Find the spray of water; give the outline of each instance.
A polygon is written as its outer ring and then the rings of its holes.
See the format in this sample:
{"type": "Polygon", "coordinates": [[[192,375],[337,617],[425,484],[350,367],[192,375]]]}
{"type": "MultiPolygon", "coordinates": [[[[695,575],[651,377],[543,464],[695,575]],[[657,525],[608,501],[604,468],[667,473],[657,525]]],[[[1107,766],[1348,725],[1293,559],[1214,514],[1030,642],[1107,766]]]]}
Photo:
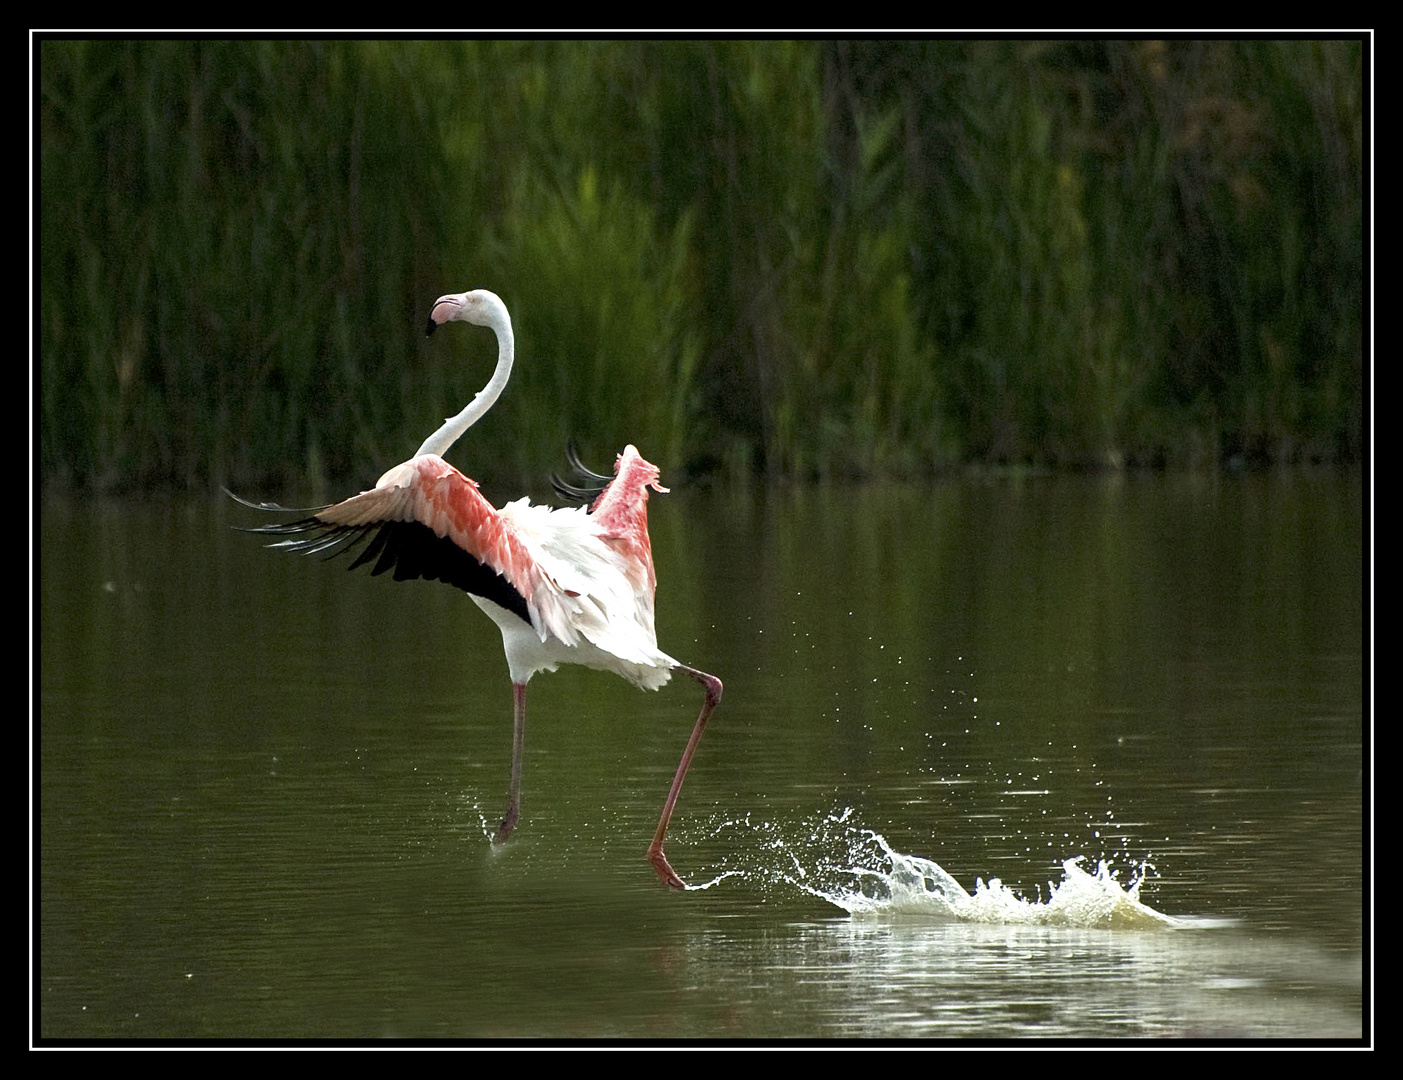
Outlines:
{"type": "Polygon", "coordinates": [[[787,829],[745,818],[715,822],[716,833],[753,842],[729,845],[734,853],[711,880],[695,887],[708,888],[734,875],[760,882],[770,888],[794,889],[823,900],[855,916],[885,915],[983,923],[1116,928],[1168,928],[1180,925],[1180,921],[1151,909],[1138,898],[1146,867],[1140,866],[1126,885],[1104,860],[1089,873],[1081,856],[1065,859],[1061,882],[1049,882],[1047,894],[1032,900],[1018,895],[996,879],[976,881],[972,894],[934,861],[894,850],[881,834],[859,825],[851,808],[827,815],[814,824],[787,829]]]}

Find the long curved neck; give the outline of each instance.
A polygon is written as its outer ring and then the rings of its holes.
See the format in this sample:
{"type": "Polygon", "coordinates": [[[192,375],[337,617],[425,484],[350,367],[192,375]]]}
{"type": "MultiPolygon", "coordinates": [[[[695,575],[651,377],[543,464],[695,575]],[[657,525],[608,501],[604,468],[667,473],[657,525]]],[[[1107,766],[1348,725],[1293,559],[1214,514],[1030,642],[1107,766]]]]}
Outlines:
{"type": "Polygon", "coordinates": [[[450,418],[421,445],[415,455],[435,454],[442,456],[465,432],[491,408],[506,386],[510,376],[514,354],[514,339],[510,319],[504,309],[489,324],[497,336],[499,351],[497,366],[489,382],[458,415],[450,418]]]}

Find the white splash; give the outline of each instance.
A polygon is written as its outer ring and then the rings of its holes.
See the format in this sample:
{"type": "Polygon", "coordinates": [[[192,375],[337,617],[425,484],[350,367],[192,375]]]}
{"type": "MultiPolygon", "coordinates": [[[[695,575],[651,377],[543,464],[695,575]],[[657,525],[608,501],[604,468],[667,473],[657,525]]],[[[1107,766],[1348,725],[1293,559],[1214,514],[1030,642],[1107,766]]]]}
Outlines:
{"type": "MultiPolygon", "coordinates": [[[[811,826],[804,837],[774,835],[778,830],[752,824],[749,819],[725,823],[771,834],[765,845],[780,862],[759,875],[793,886],[855,915],[899,915],[962,922],[1097,928],[1171,928],[1189,925],[1188,921],[1165,916],[1141,902],[1139,895],[1144,878],[1144,866],[1125,886],[1105,860],[1099,861],[1093,873],[1083,869],[1084,857],[1077,856],[1062,861],[1063,880],[1049,883],[1046,898],[1025,899],[995,879],[976,881],[974,893],[967,892],[957,880],[932,860],[895,851],[880,834],[851,823],[851,808],[811,826]]],[[[756,875],[732,868],[726,874],[756,875]]]]}

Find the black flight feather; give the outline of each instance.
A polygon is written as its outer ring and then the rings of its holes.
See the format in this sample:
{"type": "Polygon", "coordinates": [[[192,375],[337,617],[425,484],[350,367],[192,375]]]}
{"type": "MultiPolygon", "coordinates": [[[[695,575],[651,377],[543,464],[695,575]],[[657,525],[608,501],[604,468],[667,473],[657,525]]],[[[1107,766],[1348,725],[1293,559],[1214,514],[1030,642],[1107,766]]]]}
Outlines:
{"type": "Polygon", "coordinates": [[[581,462],[576,442],[572,438],[566,446],[566,460],[576,475],[576,479],[569,481],[561,478],[558,474],[552,473],[551,482],[556,492],[563,498],[573,502],[588,505],[592,508],[592,504],[609,485],[613,481],[613,477],[601,475],[591,470],[581,462]]]}
{"type": "Polygon", "coordinates": [[[328,507],[293,509],[270,503],[252,503],[225,490],[228,495],[243,505],[263,511],[306,515],[295,520],[252,527],[237,527],[242,531],[289,538],[269,544],[271,548],[330,559],[361,549],[347,569],[353,570],[373,562],[372,577],[393,570],[394,580],[438,580],[495,603],[529,623],[530,619],[525,598],[498,572],[471,555],[447,537],[438,537],[429,527],[417,521],[374,522],[358,526],[336,525],[314,516],[328,507]]]}

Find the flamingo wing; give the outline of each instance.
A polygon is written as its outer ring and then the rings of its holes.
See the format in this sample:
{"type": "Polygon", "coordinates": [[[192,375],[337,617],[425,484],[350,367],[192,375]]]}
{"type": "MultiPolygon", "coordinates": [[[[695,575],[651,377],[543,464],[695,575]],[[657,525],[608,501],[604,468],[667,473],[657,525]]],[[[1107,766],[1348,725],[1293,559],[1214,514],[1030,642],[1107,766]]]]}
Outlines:
{"type": "MultiPolygon", "coordinates": [[[[337,504],[311,509],[301,519],[257,527],[249,531],[289,538],[271,545],[282,550],[333,557],[355,553],[350,570],[370,564],[372,576],[392,571],[395,580],[439,580],[499,605],[535,627],[528,600],[534,591],[529,556],[512,538],[489,503],[478,492],[476,483],[435,455],[424,455],[391,469],[369,490],[337,504]]],[[[239,501],[263,510],[284,510],[273,504],[255,504],[239,501]]]]}
{"type": "Polygon", "coordinates": [[[543,644],[552,639],[572,648],[587,642],[605,653],[646,669],[668,669],[675,662],[656,647],[653,619],[653,572],[646,531],[646,492],[640,492],[643,564],[638,562],[637,514],[601,517],[580,509],[553,509],[518,500],[496,511],[480,494],[476,483],[436,455],[421,455],[390,470],[371,489],[342,502],[310,511],[301,519],[254,529],[265,534],[289,536],[274,548],[333,557],[359,550],[349,569],[371,564],[374,576],[392,571],[396,580],[438,579],[491,602],[522,619],[543,644]]]}

